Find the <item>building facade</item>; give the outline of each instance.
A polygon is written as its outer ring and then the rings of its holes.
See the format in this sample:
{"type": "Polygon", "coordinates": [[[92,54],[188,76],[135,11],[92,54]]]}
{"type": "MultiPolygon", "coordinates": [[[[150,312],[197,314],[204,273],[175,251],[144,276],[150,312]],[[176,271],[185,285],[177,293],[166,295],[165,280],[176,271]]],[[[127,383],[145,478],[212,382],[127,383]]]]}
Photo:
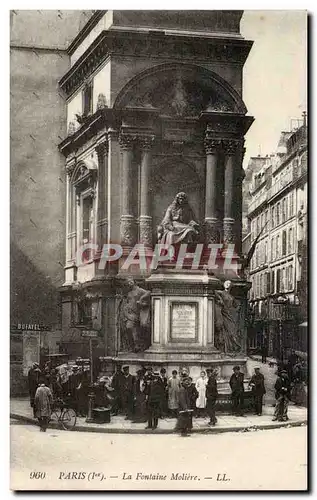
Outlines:
{"type": "MultiPolygon", "coordinates": [[[[151,258],[157,238],[157,230],[165,211],[179,191],[185,191],[204,231],[202,235],[204,244],[217,243],[234,244],[237,257],[241,256],[242,194],[244,136],[253,120],[247,113],[242,97],[242,81],[243,67],[252,45],[239,34],[242,11],[173,12],[167,11],[97,11],[69,48],[70,68],[60,81],[60,88],[65,94],[67,110],[67,137],[58,145],[66,163],[66,249],[65,280],[62,289],[62,347],[73,355],[85,356],[88,342],[82,336],[82,328],[89,328],[98,333],[94,348],[95,356],[115,357],[120,349],[119,327],[117,322],[122,280],[130,274],[145,288],[149,272],[132,267],[124,268],[123,262],[135,244],[140,243],[145,246],[145,258],[151,258]],[[102,266],[102,248],[104,244],[119,244],[123,250],[122,260],[102,266]],[[98,251],[92,250],[91,244],[97,245],[98,251]]],[[[245,286],[237,280],[236,293],[245,286]]]]}
{"type": "MultiPolygon", "coordinates": [[[[250,293],[250,301],[252,324],[249,334],[249,348],[254,349],[261,347],[264,333],[268,336],[270,353],[277,356],[291,348],[306,351],[307,347],[305,332],[300,326],[307,318],[306,307],[303,303],[307,284],[306,258],[307,246],[307,130],[306,117],[304,117],[302,124],[291,131],[282,133],[275,153],[263,161],[263,166],[253,176],[250,188],[251,196],[248,211],[250,234],[250,245],[260,234],[250,265],[249,276],[252,286],[250,293]]],[[[250,164],[254,161],[251,157],[250,164]]]]}
{"type": "Polygon", "coordinates": [[[26,372],[33,361],[39,361],[41,353],[53,352],[58,349],[61,321],[59,288],[64,282],[65,230],[65,193],[64,160],[58,149],[58,144],[66,132],[66,113],[64,100],[57,83],[59,79],[69,66],[69,57],[66,48],[92,15],[92,11],[12,10],[10,14],[10,165],[11,187],[10,191],[11,281],[10,297],[11,301],[10,319],[11,341],[11,392],[15,394],[27,391],[26,372]]]}

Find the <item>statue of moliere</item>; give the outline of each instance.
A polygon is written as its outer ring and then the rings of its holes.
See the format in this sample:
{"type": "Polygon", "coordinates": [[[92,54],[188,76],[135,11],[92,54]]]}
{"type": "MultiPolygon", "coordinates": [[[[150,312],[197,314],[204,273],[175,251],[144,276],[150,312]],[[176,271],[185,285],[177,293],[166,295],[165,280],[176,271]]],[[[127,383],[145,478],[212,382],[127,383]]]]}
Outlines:
{"type": "Polygon", "coordinates": [[[168,208],[162,221],[158,229],[158,242],[162,244],[173,245],[183,243],[192,243],[196,241],[199,234],[199,225],[195,220],[195,216],[193,211],[188,202],[187,195],[183,192],[181,192],[176,195],[174,200],[168,208]]]}

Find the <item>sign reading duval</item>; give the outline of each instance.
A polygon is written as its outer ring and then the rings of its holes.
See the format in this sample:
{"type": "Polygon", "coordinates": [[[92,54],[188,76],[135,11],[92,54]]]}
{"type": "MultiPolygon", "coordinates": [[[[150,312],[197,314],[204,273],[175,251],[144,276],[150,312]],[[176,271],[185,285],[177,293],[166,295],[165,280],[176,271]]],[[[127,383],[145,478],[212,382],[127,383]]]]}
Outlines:
{"type": "Polygon", "coordinates": [[[197,339],[197,326],[198,305],[196,302],[188,303],[176,302],[171,303],[171,341],[178,342],[182,341],[187,342],[195,342],[197,339]]]}

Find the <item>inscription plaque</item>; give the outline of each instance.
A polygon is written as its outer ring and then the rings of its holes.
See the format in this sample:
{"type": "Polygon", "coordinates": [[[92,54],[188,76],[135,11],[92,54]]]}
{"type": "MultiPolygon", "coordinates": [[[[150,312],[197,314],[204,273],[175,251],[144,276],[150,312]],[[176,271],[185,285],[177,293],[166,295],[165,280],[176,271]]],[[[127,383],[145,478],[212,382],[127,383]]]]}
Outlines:
{"type": "Polygon", "coordinates": [[[171,302],[170,321],[170,340],[173,342],[196,342],[198,339],[198,304],[195,302],[191,303],[187,302],[171,302]]]}

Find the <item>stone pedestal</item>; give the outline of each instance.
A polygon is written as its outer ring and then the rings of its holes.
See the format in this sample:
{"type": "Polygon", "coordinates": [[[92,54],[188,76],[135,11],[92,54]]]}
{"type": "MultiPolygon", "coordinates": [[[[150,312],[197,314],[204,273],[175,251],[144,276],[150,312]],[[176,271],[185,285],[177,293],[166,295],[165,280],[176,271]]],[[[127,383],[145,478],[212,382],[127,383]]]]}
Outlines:
{"type": "Polygon", "coordinates": [[[219,351],[214,345],[215,335],[215,290],[223,288],[220,280],[204,271],[196,270],[187,270],[177,271],[163,267],[150,276],[146,281],[152,295],[152,328],[151,347],[143,353],[132,354],[126,353],[119,353],[115,361],[130,364],[130,370],[133,374],[140,366],[152,365],[153,369],[159,371],[163,366],[167,371],[168,377],[175,368],[179,373],[186,370],[195,381],[199,376],[201,371],[209,367],[216,368],[219,394],[230,394],[230,388],[228,382],[234,366],[238,364],[248,380],[245,354],[225,354],[219,351]]]}

